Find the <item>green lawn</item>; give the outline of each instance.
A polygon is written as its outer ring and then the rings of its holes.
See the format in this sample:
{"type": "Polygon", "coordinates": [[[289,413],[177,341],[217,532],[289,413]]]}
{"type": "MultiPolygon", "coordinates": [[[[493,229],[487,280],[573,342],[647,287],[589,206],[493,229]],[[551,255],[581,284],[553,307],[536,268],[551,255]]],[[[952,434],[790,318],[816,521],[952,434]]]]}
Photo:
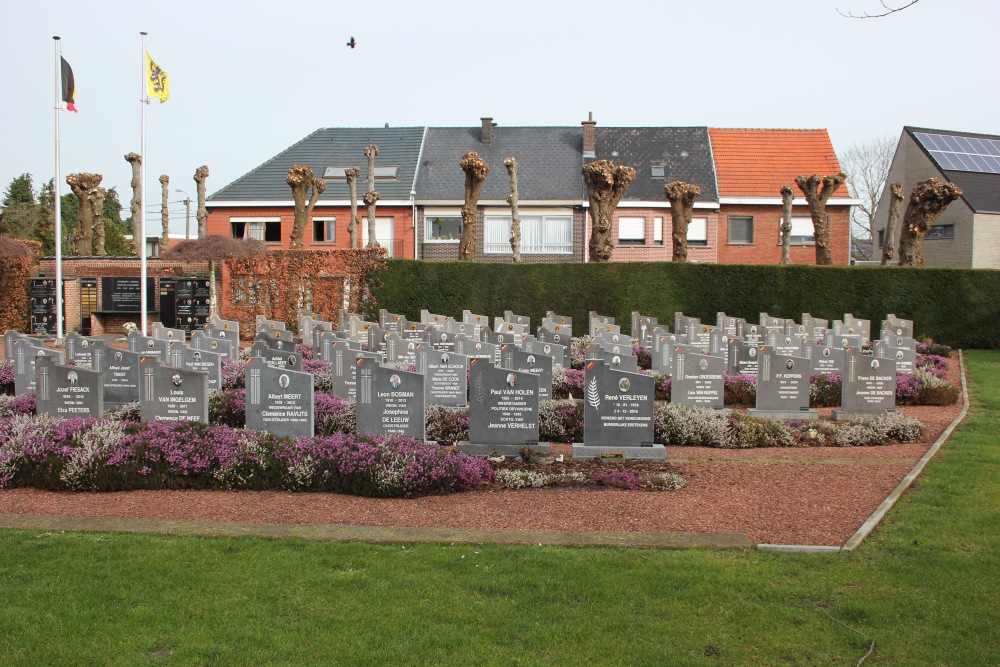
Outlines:
{"type": "Polygon", "coordinates": [[[0,665],[136,664],[453,665],[856,665],[875,639],[875,649],[864,665],[1000,665],[1000,352],[972,352],[967,357],[974,398],[969,417],[874,534],[853,554],[814,556],[771,553],[430,545],[385,546],[248,539],[215,539],[96,534],[42,534],[26,531],[0,531],[0,665]]]}

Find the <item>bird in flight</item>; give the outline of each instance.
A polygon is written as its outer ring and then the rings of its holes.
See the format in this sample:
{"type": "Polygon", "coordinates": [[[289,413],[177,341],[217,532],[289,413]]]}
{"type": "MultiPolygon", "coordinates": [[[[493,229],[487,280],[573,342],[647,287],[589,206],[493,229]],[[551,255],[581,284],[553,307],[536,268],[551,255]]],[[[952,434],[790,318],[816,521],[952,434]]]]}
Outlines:
{"type": "Polygon", "coordinates": [[[353,36],[349,39],[351,40],[345,44],[352,49],[354,49],[356,45],[356,42],[353,36]]]}

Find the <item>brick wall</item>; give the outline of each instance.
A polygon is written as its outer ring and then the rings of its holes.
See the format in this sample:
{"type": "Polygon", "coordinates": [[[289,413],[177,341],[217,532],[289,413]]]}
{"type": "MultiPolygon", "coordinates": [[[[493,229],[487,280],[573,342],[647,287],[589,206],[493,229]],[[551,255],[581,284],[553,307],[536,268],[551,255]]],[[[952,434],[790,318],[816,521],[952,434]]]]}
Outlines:
{"type": "MultiPolygon", "coordinates": [[[[718,262],[730,264],[779,264],[781,257],[779,226],[783,208],[779,205],[733,205],[723,204],[719,212],[718,236],[719,240],[718,262]],[[753,242],[749,244],[729,243],[729,223],[730,217],[753,216],[753,242]]],[[[849,207],[828,205],[826,210],[830,217],[830,234],[833,263],[837,265],[848,265],[850,252],[849,207]]],[[[814,245],[791,245],[792,264],[815,264],[816,256],[814,245]]],[[[792,217],[810,217],[807,206],[793,206],[792,217]]]]}
{"type": "MultiPolygon", "coordinates": [[[[673,255],[672,236],[672,217],[668,208],[618,208],[613,216],[611,231],[612,242],[616,245],[612,251],[611,262],[634,262],[671,261],[673,255]],[[642,244],[620,243],[619,230],[619,218],[644,218],[644,240],[642,244]],[[662,242],[654,242],[654,228],[656,218],[662,218],[662,242]]],[[[716,263],[718,253],[718,215],[714,209],[694,209],[692,218],[706,218],[707,246],[688,245],[688,261],[706,263],[716,263]]]]}

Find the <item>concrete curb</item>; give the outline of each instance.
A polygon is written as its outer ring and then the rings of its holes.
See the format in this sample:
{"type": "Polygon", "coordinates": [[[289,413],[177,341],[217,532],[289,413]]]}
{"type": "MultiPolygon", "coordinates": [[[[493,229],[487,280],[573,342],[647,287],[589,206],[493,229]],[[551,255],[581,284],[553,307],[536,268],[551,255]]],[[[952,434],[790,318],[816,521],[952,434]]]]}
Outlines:
{"type": "Polygon", "coordinates": [[[54,532],[117,532],[208,537],[256,537],[268,539],[303,539],[307,540],[378,543],[424,543],[538,545],[579,547],[620,547],[666,549],[754,549],[754,544],[747,535],[739,534],[665,533],[621,533],[546,531],[495,531],[463,529],[365,526],[330,524],[290,524],[118,518],[112,517],[79,517],[36,515],[0,514],[0,528],[54,532]]]}
{"type": "Polygon", "coordinates": [[[962,410],[934,443],[889,495],[842,547],[830,546],[757,544],[757,550],[762,551],[769,551],[787,553],[828,553],[851,552],[858,548],[864,540],[874,529],[903,494],[912,484],[966,416],[969,408],[969,396],[963,354],[960,349],[959,356],[963,404],[962,410]]]}

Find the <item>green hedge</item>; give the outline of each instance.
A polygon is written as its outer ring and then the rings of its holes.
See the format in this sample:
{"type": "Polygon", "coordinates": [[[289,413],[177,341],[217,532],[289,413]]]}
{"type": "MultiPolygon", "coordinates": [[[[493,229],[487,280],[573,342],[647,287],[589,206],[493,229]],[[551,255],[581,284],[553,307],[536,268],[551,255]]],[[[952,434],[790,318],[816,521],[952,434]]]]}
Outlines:
{"type": "Polygon", "coordinates": [[[613,316],[625,332],[630,328],[630,314],[636,310],[672,326],[676,310],[714,324],[718,310],[756,323],[762,310],[774,316],[799,318],[803,312],[834,321],[846,312],[870,320],[875,328],[888,312],[914,321],[916,337],[965,348],[1000,348],[1000,271],[945,268],[775,266],[660,263],[510,264],[390,260],[378,276],[383,284],[373,292],[378,306],[418,321],[420,309],[461,318],[463,309],[493,317],[507,310],[530,316],[535,327],[547,309],[574,318],[574,334],[583,335],[588,311],[613,316]]]}

